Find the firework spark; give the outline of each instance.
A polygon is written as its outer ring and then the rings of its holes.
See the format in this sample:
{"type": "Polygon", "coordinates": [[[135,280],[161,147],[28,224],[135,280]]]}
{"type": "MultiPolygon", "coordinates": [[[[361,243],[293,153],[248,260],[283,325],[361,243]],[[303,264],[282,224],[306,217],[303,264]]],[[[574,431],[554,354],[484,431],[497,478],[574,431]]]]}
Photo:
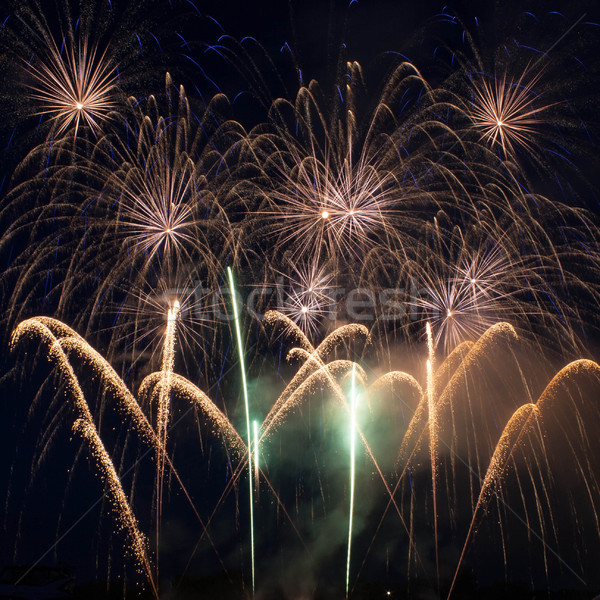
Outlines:
{"type": "Polygon", "coordinates": [[[115,96],[117,85],[117,74],[115,66],[108,60],[106,52],[102,52],[87,40],[80,39],[76,47],[64,38],[60,50],[55,41],[50,38],[47,49],[48,55],[35,63],[27,63],[27,67],[34,79],[31,89],[31,98],[42,105],[37,114],[47,114],[56,124],[56,134],[60,136],[73,125],[76,136],[81,125],[87,125],[95,134],[99,133],[101,125],[117,107],[115,96]]]}
{"type": "Polygon", "coordinates": [[[393,179],[391,174],[386,175],[362,159],[358,165],[352,166],[350,157],[345,158],[339,171],[331,164],[319,162],[316,157],[303,158],[294,154],[297,165],[289,174],[283,173],[284,188],[271,193],[272,198],[277,204],[277,210],[263,213],[275,225],[275,235],[280,236],[282,244],[297,243],[299,255],[316,253],[317,260],[322,243],[327,244],[327,251],[331,253],[354,256],[364,247],[371,245],[371,237],[376,233],[384,232],[389,228],[388,219],[394,212],[395,199],[388,190],[393,179]]]}
{"type": "Polygon", "coordinates": [[[315,334],[323,318],[329,311],[334,301],[333,294],[333,276],[329,271],[326,265],[320,266],[316,261],[312,261],[307,264],[291,265],[292,273],[285,276],[289,283],[290,290],[285,296],[283,306],[279,308],[283,314],[287,316],[306,333],[315,334]]]}
{"type": "Polygon", "coordinates": [[[542,114],[553,105],[543,104],[535,88],[541,77],[541,71],[529,78],[526,69],[517,80],[510,80],[506,74],[491,80],[483,75],[477,80],[473,90],[474,96],[471,105],[471,119],[474,127],[481,132],[482,141],[488,145],[501,147],[505,156],[513,155],[518,147],[529,150],[533,144],[543,118],[542,114]]]}

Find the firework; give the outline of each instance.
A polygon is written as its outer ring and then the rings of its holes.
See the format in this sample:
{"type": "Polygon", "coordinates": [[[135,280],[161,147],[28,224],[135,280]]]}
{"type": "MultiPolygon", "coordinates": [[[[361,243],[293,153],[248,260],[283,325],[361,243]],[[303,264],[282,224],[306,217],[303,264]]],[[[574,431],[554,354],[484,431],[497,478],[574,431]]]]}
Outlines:
{"type": "Polygon", "coordinates": [[[484,143],[501,148],[505,156],[513,155],[518,147],[529,149],[534,142],[536,132],[543,121],[544,113],[553,105],[542,104],[535,88],[541,77],[541,72],[529,77],[526,70],[517,80],[512,81],[505,75],[490,79],[483,77],[474,85],[474,97],[472,102],[471,117],[474,126],[481,134],[484,143]]]}
{"type": "MultiPolygon", "coordinates": [[[[250,420],[250,413],[246,372],[244,357],[244,350],[240,325],[239,312],[232,268],[228,266],[228,277],[231,293],[233,308],[234,322],[242,382],[246,420],[248,459],[249,498],[250,514],[250,529],[252,590],[254,595],[255,585],[255,561],[254,520],[253,510],[254,511],[252,459],[252,440],[250,420]]],[[[255,443],[258,448],[258,439],[255,437],[255,443]]]]}
{"type": "Polygon", "coordinates": [[[431,325],[427,322],[426,329],[428,352],[428,358],[426,363],[427,377],[427,407],[429,435],[429,443],[432,483],[432,497],[434,528],[434,533],[436,552],[436,575],[439,589],[439,579],[438,530],[437,499],[438,473],[438,466],[439,424],[436,403],[434,372],[434,346],[431,325]]]}
{"type": "Polygon", "coordinates": [[[287,316],[306,333],[315,334],[322,320],[330,310],[334,302],[333,293],[333,276],[324,265],[320,267],[317,262],[312,262],[307,265],[291,265],[291,274],[287,275],[283,274],[288,280],[290,289],[284,300],[284,305],[280,308],[281,312],[287,316]]]}
{"type": "MultiPolygon", "coordinates": [[[[423,393],[415,379],[405,373],[388,373],[374,382],[366,391],[380,387],[385,379],[405,382],[422,397],[421,405],[429,405],[429,411],[417,409],[401,443],[409,449],[395,489],[389,486],[372,452],[368,439],[357,423],[356,385],[359,380],[363,386],[369,377],[351,361],[316,362],[317,368],[306,371],[299,384],[293,384],[293,392],[284,392],[273,406],[279,406],[277,417],[262,425],[263,433],[259,439],[259,423],[254,421],[254,442],[246,447],[225,417],[208,402],[206,413],[216,413],[211,418],[222,434],[242,447],[240,456],[245,456],[250,465],[252,448],[256,452],[260,438],[265,443],[267,430],[271,427],[269,435],[273,435],[273,422],[284,423],[300,401],[307,401],[314,393],[316,385],[326,385],[344,405],[351,417],[351,431],[359,434],[367,454],[385,484],[390,503],[394,505],[410,539],[410,547],[414,548],[413,534],[403,519],[401,510],[394,498],[398,486],[411,471],[417,472],[417,462],[423,459],[419,449],[422,432],[428,431],[434,495],[432,504],[437,528],[439,506],[434,497],[442,490],[441,471],[437,473],[437,465],[446,461],[438,452],[448,433],[448,423],[445,415],[450,407],[457,418],[460,413],[459,405],[465,380],[472,381],[472,375],[491,356],[497,358],[502,343],[516,340],[514,330],[506,324],[497,324],[473,346],[454,353],[434,372],[432,328],[427,328],[430,357],[427,361],[427,392],[423,393]],[[337,380],[341,373],[351,377],[351,402],[344,401],[344,394],[337,380]],[[414,435],[420,428],[421,435],[414,435]]],[[[548,421],[562,402],[564,383],[572,380],[578,387],[588,375],[597,382],[600,372],[600,367],[591,361],[579,361],[568,366],[555,376],[537,402],[520,405],[509,418],[499,439],[492,442],[490,458],[486,473],[482,478],[461,557],[457,564],[454,579],[459,570],[475,524],[482,513],[482,507],[493,495],[493,486],[500,495],[499,483],[521,439],[529,441],[523,448],[533,451],[532,443],[538,439],[537,427],[531,427],[531,415],[544,412],[548,421]]],[[[149,566],[133,512],[121,489],[111,460],[93,426],[82,417],[76,427],[89,441],[113,490],[117,511],[136,540],[136,553],[148,571],[149,566]]],[[[15,334],[15,346],[23,334],[48,341],[50,354],[73,339],[83,344],[82,349],[91,357],[95,356],[83,340],[59,322],[49,320],[47,328],[42,320],[23,323],[15,334]]],[[[205,395],[179,375],[171,374],[170,385],[172,389],[190,398],[198,397],[199,402],[206,403],[205,395]]],[[[141,396],[154,388],[161,394],[169,369],[167,364],[164,370],[147,378],[140,391],[141,396]]],[[[350,589],[349,571],[352,539],[353,495],[351,490],[346,579],[347,596],[350,589]]],[[[87,418],[90,414],[81,389],[76,385],[70,388],[79,409],[87,418]]],[[[62,354],[57,364],[68,379],[78,382],[67,355],[62,354]]],[[[355,486],[358,473],[355,469],[355,441],[351,442],[351,487],[355,486]]],[[[307,365],[319,355],[302,350],[307,365]]],[[[125,388],[121,381],[116,387],[125,388]]],[[[115,376],[109,374],[108,382],[115,376]]],[[[523,368],[516,362],[516,369],[523,368]]],[[[170,347],[167,339],[165,348],[170,347]]]]}
{"type": "Polygon", "coordinates": [[[56,124],[56,135],[61,136],[69,127],[74,127],[74,135],[78,134],[80,125],[86,124],[95,134],[99,132],[101,123],[107,119],[116,106],[114,95],[117,80],[116,69],[107,59],[105,51],[101,53],[86,40],[78,42],[77,48],[61,46],[60,51],[53,39],[48,50],[48,57],[40,61],[39,66],[31,65],[30,70],[35,82],[32,86],[31,97],[41,105],[39,113],[48,115],[56,124]]]}
{"type": "Polygon", "coordinates": [[[354,363],[352,369],[350,399],[350,412],[351,416],[350,423],[350,493],[349,516],[347,553],[346,582],[346,597],[349,597],[349,586],[350,576],[351,556],[352,534],[354,510],[355,483],[356,475],[355,471],[356,453],[356,417],[358,397],[356,390],[356,369],[354,363]]]}
{"type": "MultiPolygon", "coordinates": [[[[171,524],[195,517],[176,546],[190,573],[196,562],[216,560],[227,576],[248,571],[257,598],[295,569],[294,580],[328,579],[332,587],[308,590],[306,594],[346,595],[384,567],[390,582],[405,581],[408,597],[421,593],[415,581],[450,594],[467,564],[477,573],[479,558],[509,572],[526,535],[531,556],[529,580],[552,582],[556,564],[581,577],[565,558],[588,542],[565,537],[562,518],[598,524],[598,459],[592,436],[600,418],[593,402],[600,367],[590,360],[570,362],[585,353],[598,325],[600,230],[595,216],[578,205],[568,185],[546,197],[538,193],[538,167],[557,147],[548,130],[559,131],[557,94],[546,94],[548,68],[505,58],[486,73],[484,57],[457,53],[451,74],[426,76],[414,63],[392,57],[375,93],[359,63],[340,59],[331,80],[307,80],[298,67],[298,88],[266,102],[266,75],[258,72],[251,87],[267,110],[261,122],[243,123],[246,95],[226,97],[214,81],[205,95],[205,79],[185,89],[166,73],[164,88],[130,96],[117,36],[90,36],[93,14],[78,23],[58,16],[60,35],[43,18],[36,21],[42,37],[23,55],[33,111],[52,123],[49,136],[26,154],[0,207],[1,292],[18,368],[32,368],[32,387],[41,381],[32,412],[50,395],[39,465],[65,414],[87,444],[76,456],[93,456],[149,584],[169,576],[171,524]],[[365,292],[373,306],[352,316],[350,301],[365,292]],[[130,464],[134,475],[127,495],[118,477],[130,464]],[[557,467],[566,451],[572,459],[572,473],[557,467]],[[145,531],[155,531],[151,566],[145,531]],[[156,461],[148,469],[137,439],[156,461]],[[248,504],[239,497],[248,476],[248,504]],[[557,361],[570,364],[554,376],[557,361]],[[248,292],[247,311],[238,301],[248,292]]],[[[225,34],[202,56],[226,56],[246,75],[260,63],[233,56],[225,34]]],[[[178,49],[202,69],[181,32],[178,49]]],[[[143,55],[153,34],[149,29],[135,40],[143,55]]]]}
{"type": "Polygon", "coordinates": [[[111,460],[105,449],[97,432],[92,424],[82,419],[78,419],[74,424],[74,430],[85,438],[90,446],[90,451],[97,461],[106,480],[106,484],[115,504],[119,518],[127,529],[133,541],[133,552],[145,570],[155,597],[159,597],[151,574],[149,561],[147,556],[146,541],[138,529],[136,520],[130,508],[111,460]]]}

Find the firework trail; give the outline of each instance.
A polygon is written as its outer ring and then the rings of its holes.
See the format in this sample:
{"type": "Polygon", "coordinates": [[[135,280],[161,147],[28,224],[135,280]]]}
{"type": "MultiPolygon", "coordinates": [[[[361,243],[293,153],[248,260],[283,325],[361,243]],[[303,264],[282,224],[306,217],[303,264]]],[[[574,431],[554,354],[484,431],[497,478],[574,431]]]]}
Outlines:
{"type": "Polygon", "coordinates": [[[96,460],[105,480],[109,494],[116,507],[117,515],[127,530],[133,542],[133,552],[145,572],[155,597],[158,598],[158,592],[152,575],[150,562],[147,555],[147,544],[145,539],[138,529],[136,520],[130,507],[112,462],[93,424],[82,419],[77,419],[74,424],[74,431],[78,433],[86,440],[90,447],[90,453],[96,460]]]}
{"type": "MultiPolygon", "coordinates": [[[[244,351],[239,318],[236,292],[232,268],[228,266],[227,273],[230,287],[232,302],[236,337],[237,341],[243,392],[246,420],[248,460],[249,499],[250,515],[251,572],[252,574],[252,592],[254,595],[255,587],[255,559],[254,518],[254,504],[253,485],[252,480],[254,476],[252,466],[252,440],[250,420],[250,413],[247,382],[244,358],[244,351]]],[[[258,447],[257,438],[255,442],[258,447]]]]}
{"type": "MultiPolygon", "coordinates": [[[[157,418],[157,436],[161,445],[166,451],[160,454],[157,461],[156,484],[156,500],[157,504],[156,517],[156,547],[159,548],[159,539],[162,510],[162,504],[165,462],[164,457],[166,452],[169,412],[172,390],[172,381],[175,358],[175,347],[177,323],[180,312],[180,305],[177,299],[168,311],[161,371],[162,375],[159,388],[157,418]]],[[[158,559],[156,563],[157,577],[158,580],[158,559]]]]}
{"type": "Polygon", "coordinates": [[[350,400],[350,487],[349,516],[346,573],[345,589],[346,599],[349,595],[350,570],[351,564],[351,557],[352,535],[354,512],[355,487],[356,471],[356,417],[358,397],[356,390],[356,366],[354,362],[352,365],[351,383],[350,400]]]}
{"type": "Polygon", "coordinates": [[[432,492],[435,546],[436,550],[436,575],[439,589],[438,521],[437,506],[438,466],[439,423],[438,422],[438,415],[436,407],[436,397],[434,373],[434,346],[431,325],[427,322],[426,331],[427,337],[428,357],[426,365],[427,369],[427,396],[430,458],[432,477],[432,492]]]}

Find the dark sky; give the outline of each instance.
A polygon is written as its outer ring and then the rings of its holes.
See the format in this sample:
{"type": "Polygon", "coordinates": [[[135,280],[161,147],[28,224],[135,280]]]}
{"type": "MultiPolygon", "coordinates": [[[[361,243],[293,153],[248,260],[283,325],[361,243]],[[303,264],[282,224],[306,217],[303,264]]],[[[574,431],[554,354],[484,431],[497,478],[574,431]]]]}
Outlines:
{"type": "MultiPolygon", "coordinates": [[[[536,50],[552,50],[561,60],[572,51],[586,61],[598,61],[600,27],[581,25],[569,32],[570,27],[583,17],[582,23],[598,19],[598,1],[580,0],[566,3],[537,0],[484,2],[463,0],[454,2],[386,0],[346,2],[319,0],[233,2],[226,0],[195,1],[200,13],[213,16],[227,33],[238,39],[252,35],[262,44],[292,92],[295,73],[284,44],[290,45],[305,79],[315,78],[326,83],[334,82],[335,68],[342,49],[347,59],[361,61],[376,90],[386,69],[388,52],[399,53],[413,60],[434,82],[448,73],[448,58],[441,49],[445,44],[453,48],[462,43],[462,27],[439,16],[443,9],[456,15],[477,39],[483,60],[492,67],[498,44],[532,45],[531,57],[537,56],[536,50]],[[562,15],[550,15],[551,10],[561,11],[562,15]]],[[[29,415],[29,405],[37,384],[49,375],[46,367],[37,365],[33,381],[27,381],[7,384],[0,396],[0,425],[8,431],[0,434],[0,500],[5,498],[3,539],[0,555],[0,563],[36,561],[97,499],[100,485],[76,487],[90,476],[88,462],[81,453],[75,475],[68,472],[73,455],[80,447],[71,441],[66,427],[50,443],[52,450],[40,464],[34,484],[29,488],[32,461],[37,452],[36,441],[42,440],[40,429],[46,418],[39,410],[29,415]],[[12,552],[18,540],[16,558],[12,552]]],[[[106,548],[111,544],[111,516],[107,505],[92,510],[59,547],[59,551],[50,553],[44,562],[63,560],[77,569],[80,581],[93,577],[106,578],[108,560],[106,548]]],[[[3,176],[10,179],[10,167],[22,157],[31,138],[18,113],[8,111],[9,120],[2,125],[4,156],[3,176]],[[29,142],[10,141],[15,131],[29,142]]],[[[247,85],[231,65],[224,65],[200,47],[193,55],[200,65],[206,57],[207,75],[232,96],[247,85]]],[[[580,106],[584,117],[597,120],[590,124],[590,131],[597,131],[598,81],[585,86],[576,84],[562,92],[580,106]]],[[[194,542],[186,529],[189,514],[172,520],[169,555],[173,572],[178,568],[177,535],[188,544],[194,542]]],[[[239,549],[229,534],[225,518],[214,526],[226,560],[239,559],[239,549]]],[[[592,170],[597,142],[593,137],[581,152],[580,165],[584,178],[597,183],[598,170],[592,170]]],[[[219,28],[204,21],[201,43],[216,44],[219,28]]],[[[12,109],[15,105],[12,82],[4,76],[2,94],[12,109]]],[[[260,121],[261,113],[250,104],[240,109],[241,118],[260,121]]],[[[224,479],[228,468],[224,457],[213,458],[212,470],[224,479]]],[[[549,88],[554,88],[566,63],[557,61],[557,72],[550,70],[549,88]]],[[[272,86],[273,97],[283,92],[272,73],[265,78],[272,86]]],[[[213,555],[203,573],[218,572],[219,564],[213,555]]],[[[240,508],[232,493],[226,508],[234,514],[240,508]]],[[[192,66],[182,77],[191,84],[198,75],[192,66]]],[[[194,35],[194,25],[181,26],[187,40],[194,35]]],[[[141,493],[152,494],[151,490],[140,475],[141,493]]],[[[38,407],[51,400],[48,392],[38,399],[38,407]]],[[[199,80],[198,86],[208,93],[212,86],[199,80]]],[[[11,356],[4,354],[4,369],[11,364],[11,356]]],[[[203,452],[194,459],[204,461],[209,451],[203,452]]],[[[123,451],[124,457],[130,459],[136,452],[123,451]]],[[[588,196],[583,202],[593,206],[595,200],[588,196]]],[[[0,14],[8,14],[11,7],[4,7],[0,14]]],[[[268,569],[265,559],[261,564],[264,571],[268,569]]],[[[117,533],[117,544],[124,543],[117,533]]],[[[204,480],[210,482],[209,472],[204,480]]]]}

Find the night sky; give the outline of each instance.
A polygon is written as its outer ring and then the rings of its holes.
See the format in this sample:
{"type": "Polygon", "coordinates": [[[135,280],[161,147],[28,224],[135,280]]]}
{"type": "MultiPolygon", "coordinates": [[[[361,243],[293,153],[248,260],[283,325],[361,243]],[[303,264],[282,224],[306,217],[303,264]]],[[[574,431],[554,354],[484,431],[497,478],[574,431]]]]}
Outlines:
{"type": "MultiPolygon", "coordinates": [[[[223,92],[231,102],[229,117],[248,130],[268,120],[270,103],[281,96],[292,101],[301,82],[319,81],[326,102],[339,91],[340,64],[358,60],[366,79],[365,105],[374,104],[394,63],[410,60],[434,87],[451,80],[461,53],[473,60],[474,52],[463,36],[467,30],[481,62],[490,70],[520,72],[550,49],[540,81],[540,95],[560,105],[565,153],[562,159],[551,144],[534,149],[539,161],[522,151],[523,179],[536,193],[589,210],[591,220],[598,218],[598,95],[600,7],[594,0],[409,2],[403,0],[303,1],[147,1],[143,6],[112,0],[115,21],[95,30],[102,42],[115,39],[122,90],[144,102],[150,94],[162,95],[166,71],[186,91],[193,114],[200,114],[213,94],[223,92]]],[[[30,241],[24,234],[0,244],[2,317],[0,363],[0,565],[62,564],[72,571],[79,586],[99,581],[97,597],[109,597],[106,582],[125,579],[127,586],[148,592],[129,552],[127,534],[117,530],[114,511],[103,495],[103,483],[84,443],[70,430],[74,414],[67,387],[35,342],[25,341],[15,352],[8,352],[10,333],[21,319],[38,315],[56,316],[85,336],[113,365],[128,386],[135,390],[144,376],[161,366],[156,342],[128,366],[126,343],[111,328],[124,314],[120,306],[100,316],[90,314],[87,295],[76,293],[65,308],[54,303],[41,274],[15,306],[13,265],[28,254],[30,241]]],[[[282,499],[279,508],[264,484],[257,505],[264,512],[258,533],[257,588],[264,598],[344,597],[347,463],[336,441],[345,432],[321,392],[276,436],[267,475],[282,499]],[[318,514],[321,495],[327,518],[318,514]],[[281,516],[284,506],[293,517],[281,516]]],[[[210,527],[211,542],[199,538],[199,525],[192,509],[171,478],[161,537],[161,579],[164,598],[238,598],[249,592],[246,477],[229,489],[237,462],[183,400],[173,401],[172,455],[198,513],[205,519],[221,501],[210,527]]],[[[545,555],[523,525],[523,513],[512,515],[498,502],[490,502],[489,516],[506,523],[502,534],[487,521],[478,530],[479,542],[460,573],[455,598],[470,597],[484,589],[514,595],[537,589],[559,599],[574,590],[590,600],[599,590],[600,532],[588,504],[575,518],[559,509],[551,525],[557,553],[545,555]],[[514,553],[504,559],[501,536],[505,535],[514,553]],[[575,576],[560,559],[575,567],[575,576]]],[[[33,2],[0,0],[0,108],[0,234],[6,239],[22,208],[10,190],[46,169],[43,152],[33,160],[25,159],[48,136],[48,120],[28,95],[27,64],[43,44],[24,23],[41,8],[33,2]]],[[[364,559],[355,587],[355,598],[383,598],[389,588],[395,597],[434,598],[435,550],[428,540],[422,542],[417,579],[407,576],[407,547],[397,520],[381,517],[387,501],[367,460],[360,461],[356,553],[364,559]]],[[[101,428],[106,449],[117,448],[113,459],[143,531],[152,540],[155,461],[149,446],[140,444],[121,412],[107,409],[115,397],[99,392],[88,364],[74,359],[93,413],[102,415],[101,428]]],[[[202,346],[194,337],[182,344],[175,368],[215,399],[241,433],[245,428],[241,396],[227,406],[225,398],[239,393],[238,364],[228,328],[219,325],[209,331],[215,342],[214,356],[196,360],[202,346]]],[[[568,361],[581,356],[598,359],[598,323],[596,298],[579,288],[569,298],[582,304],[581,353],[552,351],[553,330],[548,327],[538,346],[549,353],[536,373],[536,359],[521,348],[515,354],[532,373],[531,394],[540,393],[553,373],[568,361]]],[[[246,320],[244,324],[258,340],[250,364],[250,395],[264,412],[299,366],[285,364],[281,339],[265,341],[258,326],[246,320]]],[[[468,525],[458,506],[444,515],[455,524],[441,534],[442,589],[447,591],[468,525]]],[[[578,467],[561,466],[560,449],[551,451],[556,481],[572,487],[568,502],[588,493],[571,472],[599,467],[600,451],[593,431],[578,467]]],[[[105,0],[55,1],[41,3],[51,34],[58,37],[63,14],[108,14],[105,0]]],[[[493,419],[505,419],[511,399],[502,398],[502,384],[517,372],[506,355],[495,363],[479,392],[500,402],[493,419]]],[[[389,359],[395,368],[419,368],[424,379],[425,342],[422,333],[405,357],[389,359]]],[[[427,540],[432,527],[428,507],[413,506],[415,539],[427,540]]],[[[368,433],[381,442],[380,456],[398,451],[386,428],[373,423],[368,433]]],[[[426,472],[417,469],[397,496],[407,503],[412,487],[432,485],[426,472]]],[[[452,483],[458,489],[473,485],[468,473],[462,471],[452,483]]],[[[577,393],[597,397],[597,386],[585,380],[577,393]]],[[[516,498],[529,484],[512,479],[509,494],[516,498]]],[[[48,225],[37,230],[39,240],[54,233],[48,225]]],[[[546,464],[527,464],[543,478],[546,464]]],[[[239,271],[247,290],[252,289],[247,270],[239,271]]],[[[597,413],[589,414],[588,427],[598,426],[597,413]]],[[[378,368],[373,357],[364,361],[374,374],[378,368]]],[[[534,515],[535,499],[523,502],[534,515]]],[[[557,217],[551,227],[569,227],[557,217]]],[[[592,279],[585,264],[577,271],[592,279]]],[[[391,423],[406,417],[389,413],[391,423]]],[[[595,479],[590,494],[599,499],[595,479]]],[[[39,190],[40,201],[52,186],[39,190]]],[[[124,597],[112,583],[114,597],[124,597]]],[[[511,379],[508,391],[519,388],[511,379]]]]}

